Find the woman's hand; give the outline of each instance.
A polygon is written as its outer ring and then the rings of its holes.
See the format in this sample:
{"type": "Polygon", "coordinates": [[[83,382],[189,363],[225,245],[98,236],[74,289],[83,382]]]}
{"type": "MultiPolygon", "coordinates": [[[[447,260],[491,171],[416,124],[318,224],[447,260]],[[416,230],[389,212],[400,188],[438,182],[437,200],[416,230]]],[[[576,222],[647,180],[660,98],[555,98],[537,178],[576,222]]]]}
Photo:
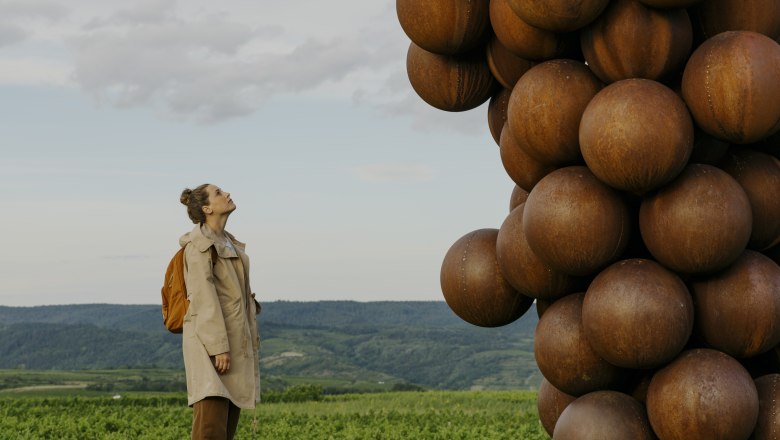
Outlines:
{"type": "Polygon", "coordinates": [[[227,373],[230,367],[230,356],[228,351],[224,353],[218,354],[215,356],[213,358],[214,367],[219,374],[223,374],[227,373]]]}

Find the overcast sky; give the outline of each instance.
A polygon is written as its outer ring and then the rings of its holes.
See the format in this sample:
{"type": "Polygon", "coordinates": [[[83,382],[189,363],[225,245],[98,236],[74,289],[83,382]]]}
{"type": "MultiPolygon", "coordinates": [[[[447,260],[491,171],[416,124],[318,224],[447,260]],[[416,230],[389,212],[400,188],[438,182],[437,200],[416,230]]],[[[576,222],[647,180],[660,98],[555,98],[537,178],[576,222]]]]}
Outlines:
{"type": "Polygon", "coordinates": [[[405,74],[406,36],[397,23],[394,0],[280,1],[139,0],[131,2],[96,0],[0,0],[0,204],[3,208],[4,251],[0,255],[0,305],[95,303],[157,304],[165,267],[178,245],[178,237],[193,227],[178,199],[182,189],[210,181],[230,192],[238,207],[227,228],[246,244],[252,263],[252,286],[262,300],[440,300],[439,271],[443,256],[454,241],[474,228],[499,227],[506,214],[513,184],[506,175],[486,124],[486,105],[465,113],[445,113],[427,106],[413,92],[405,74]]]}

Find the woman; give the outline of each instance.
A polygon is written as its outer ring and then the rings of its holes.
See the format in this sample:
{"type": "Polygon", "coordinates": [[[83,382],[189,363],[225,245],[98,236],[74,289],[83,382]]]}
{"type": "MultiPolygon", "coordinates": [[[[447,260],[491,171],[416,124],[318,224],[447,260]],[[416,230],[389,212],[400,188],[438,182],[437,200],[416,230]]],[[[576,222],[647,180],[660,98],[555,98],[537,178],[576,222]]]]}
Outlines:
{"type": "Polygon", "coordinates": [[[255,315],[260,311],[249,285],[249,261],[244,251],[245,245],[225,230],[228,217],[237,208],[229,194],[213,184],[205,184],[182,192],[180,200],[186,206],[189,217],[196,225],[193,230],[180,238],[180,245],[185,248],[185,280],[189,305],[183,324],[182,346],[187,381],[188,403],[193,409],[192,439],[232,439],[235,433],[241,408],[253,409],[258,396],[258,359],[259,341],[255,315]]]}

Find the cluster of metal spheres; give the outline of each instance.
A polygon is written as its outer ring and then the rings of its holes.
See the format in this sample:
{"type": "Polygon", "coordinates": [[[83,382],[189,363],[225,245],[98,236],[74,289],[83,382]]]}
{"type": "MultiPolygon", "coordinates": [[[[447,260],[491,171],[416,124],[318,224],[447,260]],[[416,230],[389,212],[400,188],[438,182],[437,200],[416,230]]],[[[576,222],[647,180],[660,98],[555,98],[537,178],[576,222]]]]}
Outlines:
{"type": "Polygon", "coordinates": [[[449,307],[462,319],[477,326],[496,327],[518,320],[536,301],[539,320],[534,339],[536,362],[544,378],[538,400],[540,422],[554,440],[661,439],[780,439],[780,90],[780,0],[396,0],[398,19],[411,41],[406,68],[412,88],[429,105],[448,112],[474,109],[489,100],[487,121],[506,173],[515,185],[510,201],[510,212],[498,229],[480,229],[464,235],[448,250],[441,268],[441,287],[449,307]]]}

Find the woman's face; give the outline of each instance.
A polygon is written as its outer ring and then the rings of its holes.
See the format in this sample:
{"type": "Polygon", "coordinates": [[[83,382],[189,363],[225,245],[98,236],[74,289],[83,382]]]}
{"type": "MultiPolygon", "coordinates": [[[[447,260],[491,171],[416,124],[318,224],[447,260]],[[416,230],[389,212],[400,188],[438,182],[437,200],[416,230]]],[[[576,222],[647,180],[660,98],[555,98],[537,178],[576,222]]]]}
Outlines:
{"type": "Polygon", "coordinates": [[[208,206],[213,214],[224,214],[229,213],[235,210],[236,206],[230,197],[230,193],[224,191],[220,188],[214,185],[210,185],[206,188],[209,195],[209,204],[208,206]]]}

